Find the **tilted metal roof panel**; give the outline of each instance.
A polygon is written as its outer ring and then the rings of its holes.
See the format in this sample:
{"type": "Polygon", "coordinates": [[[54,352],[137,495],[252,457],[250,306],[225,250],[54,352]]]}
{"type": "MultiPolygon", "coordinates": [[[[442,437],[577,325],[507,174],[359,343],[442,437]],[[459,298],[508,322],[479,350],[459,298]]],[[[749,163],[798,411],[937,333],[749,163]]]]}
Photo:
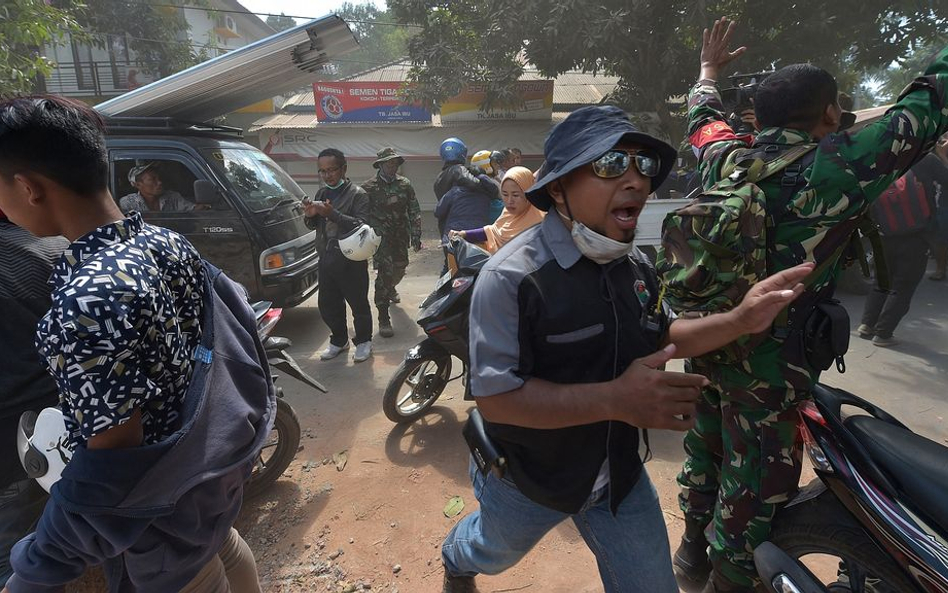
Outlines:
{"type": "Polygon", "coordinates": [[[204,121],[286,92],[290,92],[313,82],[316,74],[327,62],[358,48],[358,42],[344,20],[336,15],[330,15],[296,27],[243,47],[97,105],[95,109],[108,116],[163,116],[192,121],[204,121]]]}

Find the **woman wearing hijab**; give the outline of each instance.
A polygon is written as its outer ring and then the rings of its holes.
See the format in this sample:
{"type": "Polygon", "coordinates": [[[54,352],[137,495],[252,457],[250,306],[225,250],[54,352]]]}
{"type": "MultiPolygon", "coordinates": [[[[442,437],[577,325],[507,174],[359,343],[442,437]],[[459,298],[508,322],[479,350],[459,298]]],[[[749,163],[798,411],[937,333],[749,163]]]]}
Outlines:
{"type": "Polygon", "coordinates": [[[545,213],[537,209],[526,199],[525,194],[534,184],[534,175],[528,168],[517,166],[508,170],[504,176],[501,185],[501,192],[505,207],[499,218],[491,225],[471,230],[453,231],[456,235],[483,248],[491,254],[496,253],[501,247],[519,234],[542,221],[545,213]]]}

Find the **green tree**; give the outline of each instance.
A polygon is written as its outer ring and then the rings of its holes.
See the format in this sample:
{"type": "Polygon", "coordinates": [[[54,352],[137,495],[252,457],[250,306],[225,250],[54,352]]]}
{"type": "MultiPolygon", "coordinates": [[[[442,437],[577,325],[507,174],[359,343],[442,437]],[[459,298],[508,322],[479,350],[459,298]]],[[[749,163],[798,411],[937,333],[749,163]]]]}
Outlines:
{"type": "Polygon", "coordinates": [[[918,44],[906,55],[897,59],[892,63],[869,73],[869,80],[878,87],[877,95],[880,103],[893,103],[901,92],[927,65],[931,60],[934,53],[948,42],[948,35],[936,39],[918,44]]]}
{"type": "Polygon", "coordinates": [[[291,17],[286,16],[282,12],[279,16],[273,15],[267,16],[266,23],[274,29],[279,32],[287,30],[296,26],[296,21],[291,17]]]}
{"type": "Polygon", "coordinates": [[[360,43],[360,48],[335,62],[335,75],[340,78],[406,57],[408,53],[408,43],[413,28],[400,25],[390,11],[382,10],[370,2],[355,4],[347,2],[335,12],[348,22],[360,43]]]}
{"type": "Polygon", "coordinates": [[[413,65],[409,81],[414,82],[413,97],[435,108],[467,82],[493,83],[486,105],[516,101],[512,83],[520,76],[526,63],[536,66],[544,76],[552,77],[573,69],[617,75],[622,79],[612,100],[632,111],[656,111],[669,137],[681,137],[682,126],[669,99],[682,96],[697,77],[701,30],[722,14],[738,21],[737,42],[750,48],[735,66],[745,73],[809,60],[829,69],[853,90],[861,73],[907,55],[914,40],[935,39],[948,25],[948,4],[928,3],[926,7],[913,0],[798,0],[792,3],[758,0],[600,0],[594,3],[563,0],[389,0],[388,6],[401,23],[420,25],[421,31],[409,41],[409,52],[413,65]]]}
{"type": "Polygon", "coordinates": [[[84,34],[72,10],[64,10],[48,4],[43,0],[5,0],[0,7],[0,95],[30,92],[38,77],[49,75],[55,65],[41,53],[42,48],[71,34],[80,37],[84,34]]]}

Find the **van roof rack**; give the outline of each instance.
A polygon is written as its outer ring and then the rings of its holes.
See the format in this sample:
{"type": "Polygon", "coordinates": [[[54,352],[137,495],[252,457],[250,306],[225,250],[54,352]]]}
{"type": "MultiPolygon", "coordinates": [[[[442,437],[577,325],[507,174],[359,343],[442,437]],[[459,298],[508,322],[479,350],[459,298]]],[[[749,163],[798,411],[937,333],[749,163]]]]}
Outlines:
{"type": "Polygon", "coordinates": [[[104,118],[109,129],[116,132],[131,133],[173,134],[177,133],[223,135],[243,138],[243,130],[239,128],[210,123],[191,122],[168,117],[151,117],[118,116],[104,118]]]}

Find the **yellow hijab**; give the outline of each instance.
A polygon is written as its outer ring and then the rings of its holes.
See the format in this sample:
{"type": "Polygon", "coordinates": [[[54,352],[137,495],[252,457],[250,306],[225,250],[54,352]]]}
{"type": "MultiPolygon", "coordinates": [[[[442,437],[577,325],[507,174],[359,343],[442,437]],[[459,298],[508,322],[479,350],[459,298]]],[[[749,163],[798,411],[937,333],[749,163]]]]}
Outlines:
{"type": "MultiPolygon", "coordinates": [[[[537,224],[543,220],[545,213],[540,211],[524,198],[526,202],[526,208],[518,214],[512,214],[505,208],[494,224],[485,226],[484,230],[487,237],[486,242],[483,246],[487,251],[493,254],[509,241],[524,231],[537,224]]],[[[517,166],[508,170],[504,176],[501,184],[509,179],[515,182],[525,194],[533,185],[535,180],[532,172],[524,167],[517,166]]]]}

